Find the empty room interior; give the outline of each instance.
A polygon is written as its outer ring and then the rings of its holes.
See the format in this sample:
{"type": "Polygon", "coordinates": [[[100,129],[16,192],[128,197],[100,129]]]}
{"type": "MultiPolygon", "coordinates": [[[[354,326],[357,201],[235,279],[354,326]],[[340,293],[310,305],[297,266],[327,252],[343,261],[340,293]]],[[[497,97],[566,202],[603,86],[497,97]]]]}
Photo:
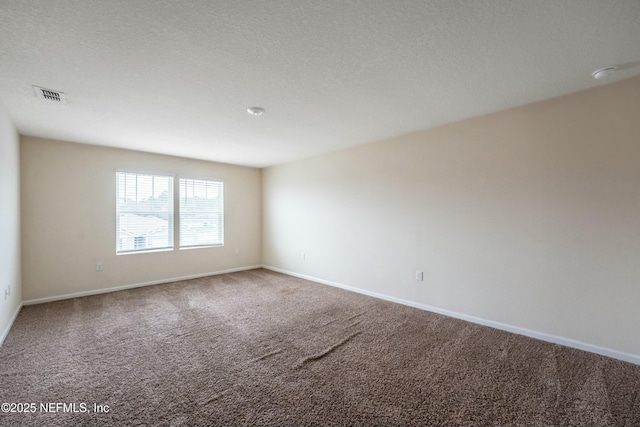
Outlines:
{"type": "Polygon", "coordinates": [[[532,0],[273,1],[3,1],[0,7],[0,426],[134,425],[315,425],[640,426],[640,1],[532,0]]]}

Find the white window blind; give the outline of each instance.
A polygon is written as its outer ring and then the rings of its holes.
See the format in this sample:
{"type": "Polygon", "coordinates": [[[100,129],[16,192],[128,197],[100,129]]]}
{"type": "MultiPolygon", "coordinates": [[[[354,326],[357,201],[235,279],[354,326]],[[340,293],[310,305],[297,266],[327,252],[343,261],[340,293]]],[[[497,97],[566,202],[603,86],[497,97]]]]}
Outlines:
{"type": "Polygon", "coordinates": [[[116,252],[121,253],[162,249],[168,249],[173,247],[173,177],[168,176],[121,172],[117,172],[117,189],[116,226],[117,237],[116,252]]]}
{"type": "Polygon", "coordinates": [[[181,248],[188,247],[220,245],[224,244],[224,217],[223,194],[223,182],[180,178],[179,183],[179,198],[180,226],[179,231],[181,248]]]}

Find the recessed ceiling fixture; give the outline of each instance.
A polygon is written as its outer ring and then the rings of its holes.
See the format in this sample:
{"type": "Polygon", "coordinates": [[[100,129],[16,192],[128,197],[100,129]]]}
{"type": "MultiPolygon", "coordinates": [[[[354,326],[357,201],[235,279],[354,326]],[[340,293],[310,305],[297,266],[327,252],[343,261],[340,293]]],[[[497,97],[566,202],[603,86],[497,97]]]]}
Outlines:
{"type": "Polygon", "coordinates": [[[599,69],[593,72],[592,75],[595,79],[603,79],[612,75],[616,72],[617,68],[616,66],[611,66],[600,69],[599,69]]]}
{"type": "Polygon", "coordinates": [[[35,92],[37,97],[42,100],[50,101],[59,103],[64,104],[66,103],[66,98],[64,92],[48,89],[36,86],[32,86],[35,92]]]}
{"type": "Polygon", "coordinates": [[[247,110],[248,113],[255,116],[260,116],[264,114],[265,113],[265,109],[261,107],[249,107],[247,110]]]}

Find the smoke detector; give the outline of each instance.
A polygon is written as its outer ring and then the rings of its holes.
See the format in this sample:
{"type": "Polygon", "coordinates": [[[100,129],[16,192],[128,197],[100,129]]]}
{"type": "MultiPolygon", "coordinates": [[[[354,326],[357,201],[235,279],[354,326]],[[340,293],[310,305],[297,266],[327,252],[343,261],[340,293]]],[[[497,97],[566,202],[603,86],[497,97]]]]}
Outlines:
{"type": "Polygon", "coordinates": [[[604,68],[594,71],[592,74],[593,77],[598,80],[606,78],[612,75],[616,72],[617,68],[616,66],[610,66],[605,68],[604,68]]]}
{"type": "Polygon", "coordinates": [[[66,104],[66,98],[64,92],[48,89],[36,86],[33,86],[35,92],[37,97],[42,100],[47,101],[64,104],[66,104]]]}
{"type": "Polygon", "coordinates": [[[247,110],[248,113],[255,116],[260,116],[264,114],[265,113],[265,109],[261,107],[249,107],[247,110]]]}

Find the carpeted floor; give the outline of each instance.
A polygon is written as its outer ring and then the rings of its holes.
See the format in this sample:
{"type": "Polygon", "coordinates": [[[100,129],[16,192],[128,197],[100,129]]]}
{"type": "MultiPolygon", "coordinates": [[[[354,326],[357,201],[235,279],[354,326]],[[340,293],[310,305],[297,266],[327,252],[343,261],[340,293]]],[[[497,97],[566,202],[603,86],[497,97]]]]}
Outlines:
{"type": "Polygon", "coordinates": [[[0,413],[1,426],[158,425],[265,425],[462,426],[551,425],[640,426],[640,366],[484,327],[264,270],[255,270],[24,307],[0,351],[0,401],[27,404],[32,413],[0,413]],[[94,412],[94,404],[109,406],[109,412],[94,412]]]}

